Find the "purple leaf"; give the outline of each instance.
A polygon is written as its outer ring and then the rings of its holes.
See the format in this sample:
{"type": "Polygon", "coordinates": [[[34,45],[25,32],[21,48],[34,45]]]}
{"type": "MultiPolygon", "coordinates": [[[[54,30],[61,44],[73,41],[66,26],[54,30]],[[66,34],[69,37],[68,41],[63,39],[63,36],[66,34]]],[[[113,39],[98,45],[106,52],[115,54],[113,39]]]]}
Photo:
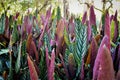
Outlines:
{"type": "Polygon", "coordinates": [[[117,73],[116,78],[116,80],[120,80],[120,69],[117,73]]]}
{"type": "Polygon", "coordinates": [[[39,58],[37,49],[35,44],[32,38],[32,34],[29,34],[28,36],[26,45],[27,51],[30,56],[32,56],[33,59],[34,57],[35,56],[37,64],[39,62],[39,58]]]}
{"type": "MultiPolygon", "coordinates": [[[[32,28],[33,24],[32,26],[33,22],[34,21],[30,20],[29,16],[25,16],[24,19],[23,27],[25,27],[25,31],[29,34],[28,35],[32,32],[32,28]]],[[[23,30],[24,30],[24,29],[23,28],[23,30]]]]}
{"type": "Polygon", "coordinates": [[[54,67],[55,59],[55,52],[53,48],[51,55],[51,59],[49,59],[48,49],[46,47],[46,59],[47,71],[47,76],[48,80],[54,80],[54,71],[55,65],[54,67]]]}
{"type": "Polygon", "coordinates": [[[93,80],[114,80],[115,79],[114,74],[113,64],[111,54],[109,50],[106,46],[105,44],[101,46],[100,47],[98,51],[98,54],[96,58],[94,67],[93,76],[93,80]]]}
{"type": "Polygon", "coordinates": [[[90,8],[90,17],[89,18],[91,27],[93,25],[96,25],[96,16],[94,12],[94,7],[93,4],[90,8]]]}
{"type": "Polygon", "coordinates": [[[114,76],[113,64],[111,55],[110,50],[108,44],[109,44],[107,35],[105,35],[102,40],[99,48],[98,51],[94,66],[93,71],[93,80],[98,80],[96,79],[101,80],[111,80],[112,79],[113,80],[114,76]]]}
{"type": "Polygon", "coordinates": [[[51,10],[52,6],[50,6],[46,13],[46,19],[48,19],[48,21],[51,16],[51,10]]]}
{"type": "MultiPolygon", "coordinates": [[[[99,62],[99,57],[98,59],[96,58],[93,70],[93,79],[96,80],[98,76],[98,71],[100,63],[99,62]]],[[[101,42],[100,46],[98,50],[97,56],[101,54],[101,52],[103,45],[107,43],[108,39],[108,37],[106,36],[104,36],[101,42]]]]}
{"type": "Polygon", "coordinates": [[[112,21],[114,17],[115,16],[111,15],[110,20],[110,25],[112,21]]]}
{"type": "Polygon", "coordinates": [[[55,60],[55,52],[53,48],[51,55],[51,57],[49,69],[49,73],[48,80],[54,80],[54,72],[55,64],[54,66],[55,60]]]}
{"type": "Polygon", "coordinates": [[[56,43],[56,41],[51,39],[50,42],[50,46],[54,46],[56,43]]]}
{"type": "Polygon", "coordinates": [[[87,42],[89,43],[91,40],[92,35],[90,34],[92,34],[91,30],[90,21],[85,22],[87,23],[87,42]]]}
{"type": "Polygon", "coordinates": [[[84,59],[82,59],[82,65],[81,69],[80,80],[84,80],[84,76],[85,78],[84,74],[85,76],[84,67],[84,59]]]}
{"type": "Polygon", "coordinates": [[[116,72],[117,73],[120,68],[120,44],[118,45],[117,46],[114,53],[113,58],[114,69],[116,72]]]}
{"type": "Polygon", "coordinates": [[[93,74],[93,69],[95,60],[97,55],[98,47],[97,43],[95,39],[96,38],[92,38],[92,41],[90,47],[91,45],[91,55],[90,59],[91,57],[90,62],[91,71],[93,74]]]}
{"type": "Polygon", "coordinates": [[[35,68],[34,64],[29,55],[27,55],[28,67],[29,67],[30,75],[30,79],[33,80],[38,80],[38,75],[35,68]]]}
{"type": "Polygon", "coordinates": [[[69,25],[68,29],[70,34],[73,35],[75,30],[74,18],[72,16],[69,21],[69,25]]]}
{"type": "Polygon", "coordinates": [[[106,45],[110,51],[111,46],[110,43],[110,20],[109,13],[107,11],[105,18],[105,30],[104,35],[107,35],[108,39],[108,45],[106,45]]]}
{"type": "Polygon", "coordinates": [[[86,22],[87,18],[87,11],[85,11],[83,16],[82,19],[82,24],[84,24],[86,22]]]}

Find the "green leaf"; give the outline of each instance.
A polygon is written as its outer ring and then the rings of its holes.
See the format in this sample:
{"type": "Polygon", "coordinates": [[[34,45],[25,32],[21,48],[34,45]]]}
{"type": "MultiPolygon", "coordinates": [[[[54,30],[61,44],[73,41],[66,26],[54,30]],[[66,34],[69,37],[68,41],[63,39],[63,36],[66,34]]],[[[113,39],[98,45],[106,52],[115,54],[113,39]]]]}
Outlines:
{"type": "Polygon", "coordinates": [[[87,50],[87,27],[81,23],[81,21],[77,19],[75,23],[76,27],[75,25],[75,31],[76,39],[75,43],[76,41],[76,49],[75,47],[76,51],[75,56],[76,60],[80,66],[82,57],[84,57],[87,50]]]}
{"type": "Polygon", "coordinates": [[[44,39],[43,37],[45,46],[46,48],[47,46],[50,53],[51,51],[50,41],[47,33],[45,33],[44,35],[44,39]]]}
{"type": "Polygon", "coordinates": [[[19,34],[17,29],[17,25],[15,21],[12,33],[12,44],[14,44],[19,38],[19,34]]]}
{"type": "Polygon", "coordinates": [[[87,27],[81,23],[80,19],[76,19],[75,22],[75,34],[76,38],[75,43],[76,44],[74,48],[75,50],[74,55],[75,61],[76,61],[78,66],[76,76],[77,78],[78,76],[79,75],[82,63],[82,58],[86,55],[87,47],[87,27]]]}
{"type": "Polygon", "coordinates": [[[57,19],[56,16],[53,20],[52,25],[51,36],[53,40],[55,37],[56,27],[57,23],[57,19]]]}
{"type": "Polygon", "coordinates": [[[56,14],[57,18],[57,20],[58,22],[61,18],[61,11],[59,5],[57,8],[57,16],[56,14]]]}
{"type": "Polygon", "coordinates": [[[114,27],[115,23],[112,19],[111,26],[111,30],[110,34],[111,32],[110,36],[110,40],[112,40],[114,36],[115,25],[114,27]]]}
{"type": "Polygon", "coordinates": [[[16,62],[15,69],[16,73],[18,73],[20,69],[21,63],[20,64],[21,56],[21,50],[22,42],[20,42],[18,53],[17,61],[16,62]]]}
{"type": "Polygon", "coordinates": [[[97,35],[97,26],[92,26],[92,32],[93,36],[97,35]]]}
{"type": "Polygon", "coordinates": [[[9,49],[1,49],[0,51],[0,55],[5,54],[9,52],[9,49]]]}
{"type": "Polygon", "coordinates": [[[2,14],[1,18],[0,19],[0,34],[3,34],[4,33],[5,25],[5,14],[2,14]]]}
{"type": "Polygon", "coordinates": [[[66,30],[66,27],[64,30],[64,38],[65,42],[69,47],[70,43],[69,36],[66,30]]]}

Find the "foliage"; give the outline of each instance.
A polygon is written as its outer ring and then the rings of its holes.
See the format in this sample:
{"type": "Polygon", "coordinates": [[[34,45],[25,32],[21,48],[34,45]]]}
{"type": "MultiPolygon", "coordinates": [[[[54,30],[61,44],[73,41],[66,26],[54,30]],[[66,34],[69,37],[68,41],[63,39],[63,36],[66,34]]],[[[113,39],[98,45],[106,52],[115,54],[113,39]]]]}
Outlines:
{"type": "MultiPolygon", "coordinates": [[[[7,16],[5,12],[1,15],[0,20],[0,79],[11,80],[17,79],[18,80],[39,80],[37,79],[46,80],[94,80],[98,79],[102,80],[109,79],[119,79],[120,69],[120,60],[119,56],[120,48],[120,34],[119,29],[120,27],[119,22],[117,18],[117,12],[113,16],[114,18],[110,17],[109,11],[105,11],[105,13],[103,13],[102,20],[102,29],[97,29],[99,26],[96,25],[96,16],[94,12],[94,6],[90,6],[90,15],[87,14],[87,10],[81,19],[77,17],[71,16],[68,20],[64,19],[61,15],[61,10],[59,7],[54,9],[52,13],[52,7],[50,6],[47,11],[45,15],[39,15],[39,14],[35,12],[34,13],[27,11],[29,12],[25,15],[19,12],[15,12],[15,14],[7,16]],[[87,15],[91,19],[87,20],[87,15]],[[103,74],[107,74],[106,78],[103,74]]],[[[33,4],[29,1],[25,0],[24,6],[25,5],[29,2],[29,6],[33,4]]],[[[4,0],[5,5],[7,5],[10,0],[8,2],[4,0]]],[[[6,6],[5,9],[3,10],[7,10],[6,6]]],[[[18,3],[17,1],[14,3],[18,3]]],[[[11,4],[13,3],[15,2],[11,2],[11,4]]],[[[40,5],[35,5],[38,6],[40,5]]]]}

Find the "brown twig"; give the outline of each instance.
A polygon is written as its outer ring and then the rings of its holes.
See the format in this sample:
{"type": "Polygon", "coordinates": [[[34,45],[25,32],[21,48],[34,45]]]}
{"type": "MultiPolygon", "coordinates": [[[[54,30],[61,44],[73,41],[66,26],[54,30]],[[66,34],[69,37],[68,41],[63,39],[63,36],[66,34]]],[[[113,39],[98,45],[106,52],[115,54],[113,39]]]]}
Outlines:
{"type": "MultiPolygon", "coordinates": [[[[88,2],[83,3],[78,0],[80,4],[84,4],[87,5],[88,8],[90,8],[91,4],[87,3],[88,2]]],[[[93,5],[95,9],[103,13],[104,11],[98,8],[97,8],[93,5]]]]}

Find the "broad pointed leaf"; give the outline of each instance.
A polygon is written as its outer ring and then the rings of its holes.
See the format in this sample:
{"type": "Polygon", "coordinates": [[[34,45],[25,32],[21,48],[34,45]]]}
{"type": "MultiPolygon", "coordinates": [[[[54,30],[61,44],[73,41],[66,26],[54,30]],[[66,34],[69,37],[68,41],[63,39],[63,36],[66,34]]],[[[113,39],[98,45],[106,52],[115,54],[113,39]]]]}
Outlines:
{"type": "Polygon", "coordinates": [[[38,80],[38,75],[34,66],[34,64],[29,55],[27,55],[28,67],[29,67],[30,75],[31,80],[38,80]]]}

